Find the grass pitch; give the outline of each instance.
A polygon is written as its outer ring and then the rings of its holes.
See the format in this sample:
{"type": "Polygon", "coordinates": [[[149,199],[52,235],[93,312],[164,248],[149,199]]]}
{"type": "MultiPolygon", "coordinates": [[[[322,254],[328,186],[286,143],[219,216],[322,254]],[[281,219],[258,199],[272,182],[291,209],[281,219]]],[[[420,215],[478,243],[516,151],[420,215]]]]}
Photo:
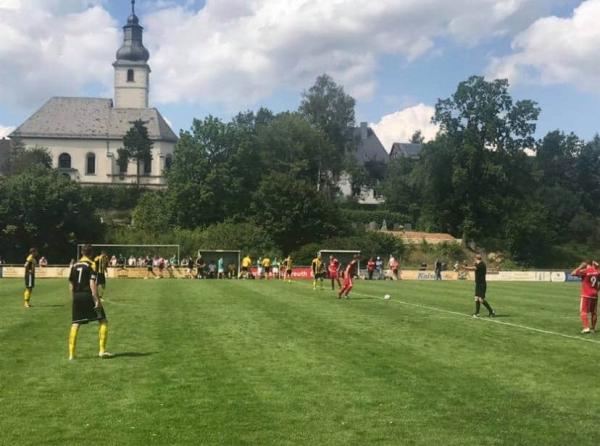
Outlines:
{"type": "Polygon", "coordinates": [[[31,311],[21,308],[22,280],[0,280],[0,445],[406,445],[595,445],[598,423],[600,335],[579,336],[578,285],[563,284],[489,283],[489,299],[500,317],[494,321],[472,319],[472,283],[457,282],[357,282],[352,300],[338,301],[330,290],[314,291],[307,282],[294,283],[245,281],[109,280],[105,306],[110,321],[109,350],[119,356],[109,360],[97,359],[97,323],[81,327],[76,362],[67,361],[67,336],[70,323],[70,303],[65,280],[39,280],[33,294],[31,311]],[[391,301],[380,298],[389,292],[391,301]]]}

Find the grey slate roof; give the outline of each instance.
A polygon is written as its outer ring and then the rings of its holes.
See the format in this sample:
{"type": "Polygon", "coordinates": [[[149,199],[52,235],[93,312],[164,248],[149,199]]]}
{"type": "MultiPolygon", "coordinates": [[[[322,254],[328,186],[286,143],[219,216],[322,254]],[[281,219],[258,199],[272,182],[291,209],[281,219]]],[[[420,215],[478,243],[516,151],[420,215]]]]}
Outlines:
{"type": "Polygon", "coordinates": [[[113,103],[111,99],[90,98],[53,97],[11,134],[12,137],[31,138],[103,139],[121,139],[131,127],[133,121],[140,119],[145,122],[151,139],[157,141],[165,141],[176,142],[178,138],[156,108],[138,109],[131,109],[127,108],[119,109],[113,107],[113,103]]]}
{"type": "Polygon", "coordinates": [[[390,155],[391,158],[394,158],[402,156],[412,158],[417,158],[420,156],[423,146],[422,144],[414,143],[394,143],[391,150],[390,155]]]}
{"type": "Polygon", "coordinates": [[[357,141],[357,147],[356,158],[360,163],[364,164],[370,161],[376,161],[385,163],[389,163],[389,156],[383,145],[373,130],[365,123],[361,123],[360,127],[355,128],[354,131],[355,137],[357,141]]]}

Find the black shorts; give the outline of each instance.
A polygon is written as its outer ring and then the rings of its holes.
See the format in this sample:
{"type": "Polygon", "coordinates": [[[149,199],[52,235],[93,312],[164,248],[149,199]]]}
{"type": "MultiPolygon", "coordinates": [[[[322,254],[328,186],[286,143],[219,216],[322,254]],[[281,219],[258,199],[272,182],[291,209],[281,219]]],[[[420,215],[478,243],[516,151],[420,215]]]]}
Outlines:
{"type": "Polygon", "coordinates": [[[244,266],[242,266],[241,269],[242,272],[246,272],[248,271],[248,267],[244,266]]]}
{"type": "Polygon", "coordinates": [[[323,272],[314,272],[313,270],[314,278],[317,279],[323,279],[325,275],[325,273],[323,272]]]}
{"type": "Polygon", "coordinates": [[[151,266],[147,266],[147,270],[148,272],[152,272],[153,271],[153,267],[151,266]]]}
{"type": "Polygon", "coordinates": [[[267,274],[271,272],[272,268],[269,266],[268,266],[264,267],[265,274],[266,272],[267,274]]]}
{"type": "Polygon", "coordinates": [[[106,278],[105,274],[98,273],[96,281],[97,285],[101,285],[105,286],[106,284],[106,278]]]}
{"type": "Polygon", "coordinates": [[[485,299],[486,298],[486,294],[487,284],[483,283],[484,284],[480,284],[476,283],[475,290],[475,296],[480,298],[485,299]]]}
{"type": "Polygon", "coordinates": [[[98,321],[107,320],[105,312],[103,308],[97,309],[94,308],[95,304],[91,292],[77,292],[73,294],[72,311],[72,322],[74,323],[85,324],[92,321],[98,321]]]}
{"type": "Polygon", "coordinates": [[[287,269],[286,272],[287,275],[291,275],[292,273],[292,269],[287,269]]]}
{"type": "Polygon", "coordinates": [[[25,278],[24,279],[26,288],[34,288],[35,284],[35,274],[30,272],[25,274],[25,278]]]}

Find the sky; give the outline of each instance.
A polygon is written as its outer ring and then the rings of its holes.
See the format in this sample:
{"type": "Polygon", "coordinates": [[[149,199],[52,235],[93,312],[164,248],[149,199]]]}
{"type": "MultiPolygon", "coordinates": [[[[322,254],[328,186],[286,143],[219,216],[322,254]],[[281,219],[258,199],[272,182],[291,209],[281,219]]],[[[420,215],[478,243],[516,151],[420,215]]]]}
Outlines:
{"type": "MultiPolygon", "coordinates": [[[[151,55],[151,106],[158,108],[176,131],[190,128],[193,119],[212,115],[228,120],[239,111],[268,107],[276,112],[297,109],[302,95],[321,73],[327,73],[356,99],[356,122],[369,122],[389,151],[393,142],[406,142],[417,129],[430,140],[438,130],[430,123],[436,101],[451,96],[459,83],[472,75],[510,79],[512,98],[536,100],[542,109],[537,128],[538,138],[555,129],[574,133],[588,140],[600,130],[600,0],[176,0],[137,0],[136,11],[144,28],[144,42],[151,55]]],[[[52,96],[113,97],[113,61],[131,5],[129,0],[0,0],[0,137],[9,133],[52,96]]]]}

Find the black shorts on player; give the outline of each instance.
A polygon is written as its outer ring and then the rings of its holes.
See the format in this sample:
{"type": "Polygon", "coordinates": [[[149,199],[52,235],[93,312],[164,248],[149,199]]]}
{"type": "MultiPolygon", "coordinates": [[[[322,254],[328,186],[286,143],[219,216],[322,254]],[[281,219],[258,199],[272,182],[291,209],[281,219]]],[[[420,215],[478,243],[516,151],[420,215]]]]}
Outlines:
{"type": "Polygon", "coordinates": [[[486,296],[487,284],[483,283],[476,283],[475,290],[475,296],[480,298],[485,300],[486,296]]]}
{"type": "Polygon", "coordinates": [[[99,285],[105,286],[106,284],[106,278],[105,274],[102,274],[98,273],[97,276],[96,280],[96,284],[99,285]]]}
{"type": "Polygon", "coordinates": [[[107,321],[106,313],[103,308],[95,308],[95,304],[91,292],[84,291],[82,292],[73,292],[72,315],[72,322],[79,324],[86,324],[93,321],[107,321]]]}
{"type": "Polygon", "coordinates": [[[24,279],[25,281],[25,287],[29,289],[33,289],[35,286],[35,274],[31,272],[27,272],[24,279]]]}

